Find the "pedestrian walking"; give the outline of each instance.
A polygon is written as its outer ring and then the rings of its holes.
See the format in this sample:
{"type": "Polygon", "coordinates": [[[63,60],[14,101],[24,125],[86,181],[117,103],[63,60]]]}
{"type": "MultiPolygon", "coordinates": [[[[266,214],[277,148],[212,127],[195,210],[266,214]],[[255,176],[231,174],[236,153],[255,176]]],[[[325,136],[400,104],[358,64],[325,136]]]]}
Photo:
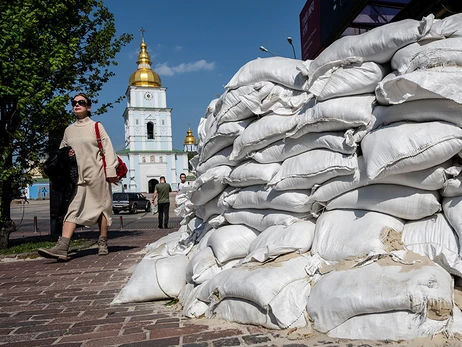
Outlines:
{"type": "Polygon", "coordinates": [[[158,215],[158,227],[162,229],[163,228],[168,228],[169,216],[170,202],[170,198],[169,194],[172,190],[170,184],[166,183],[166,180],[164,176],[160,176],[160,182],[156,186],[153,195],[152,202],[154,204],[157,197],[158,215]]]}
{"type": "Polygon", "coordinates": [[[98,255],[104,255],[108,254],[107,240],[108,228],[112,223],[112,191],[111,184],[120,182],[116,172],[118,160],[110,139],[102,124],[91,120],[91,101],[85,94],[81,93],[75,96],[71,102],[77,120],[66,128],[60,147],[71,147],[67,155],[76,159],[78,171],[77,187],[67,209],[64,219],[62,233],[55,246],[49,249],[39,248],[38,253],[44,257],[69,261],[69,247],[71,239],[77,225],[90,226],[98,224],[100,234],[98,242],[98,255]],[[100,149],[97,137],[97,129],[100,134],[102,149],[100,149]],[[103,162],[103,155],[105,159],[105,166],[103,162]]]}

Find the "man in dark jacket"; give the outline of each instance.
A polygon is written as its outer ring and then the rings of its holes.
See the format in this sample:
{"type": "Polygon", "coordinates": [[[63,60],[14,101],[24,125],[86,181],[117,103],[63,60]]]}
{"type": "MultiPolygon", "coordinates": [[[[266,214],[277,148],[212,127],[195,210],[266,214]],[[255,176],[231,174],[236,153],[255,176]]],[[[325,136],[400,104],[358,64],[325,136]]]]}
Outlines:
{"type": "Polygon", "coordinates": [[[172,190],[170,184],[166,183],[165,177],[161,175],[160,179],[160,183],[155,186],[155,190],[153,195],[152,202],[154,203],[157,197],[158,213],[158,222],[159,220],[158,227],[161,228],[168,228],[169,214],[170,202],[170,198],[169,194],[172,190]]]}

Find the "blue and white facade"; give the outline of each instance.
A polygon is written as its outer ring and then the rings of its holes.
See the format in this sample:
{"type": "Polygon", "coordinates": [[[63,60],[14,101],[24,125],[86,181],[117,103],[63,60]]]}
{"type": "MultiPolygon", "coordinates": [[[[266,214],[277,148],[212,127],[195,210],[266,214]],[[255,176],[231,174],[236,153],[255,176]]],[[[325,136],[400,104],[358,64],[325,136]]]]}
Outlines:
{"type": "Polygon", "coordinates": [[[125,149],[117,153],[127,165],[128,169],[127,177],[123,179],[124,191],[152,193],[161,176],[165,176],[167,181],[172,186],[172,190],[176,190],[179,182],[179,174],[188,172],[188,157],[186,152],[172,149],[172,124],[171,113],[172,109],[167,107],[166,88],[162,87],[159,76],[151,69],[151,63],[143,37],[141,45],[141,51],[138,57],[138,70],[131,75],[128,89],[126,90],[127,105],[123,115],[124,125],[125,149]]]}

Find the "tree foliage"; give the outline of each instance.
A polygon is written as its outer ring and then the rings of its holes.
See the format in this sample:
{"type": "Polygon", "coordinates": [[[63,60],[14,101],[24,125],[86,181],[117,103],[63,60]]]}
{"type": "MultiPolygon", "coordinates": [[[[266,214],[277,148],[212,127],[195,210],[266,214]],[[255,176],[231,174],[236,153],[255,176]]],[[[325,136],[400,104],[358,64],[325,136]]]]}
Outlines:
{"type": "MultiPolygon", "coordinates": [[[[79,92],[86,92],[93,100],[97,101],[98,94],[113,74],[109,68],[113,65],[117,65],[116,54],[132,39],[132,35],[124,34],[117,37],[114,17],[101,0],[0,0],[0,90],[0,169],[0,242],[0,248],[7,247],[9,234],[14,228],[10,215],[10,204],[17,190],[32,182],[31,170],[40,166],[40,162],[49,154],[50,139],[60,137],[64,129],[71,121],[73,117],[68,110],[70,97],[79,92]]],[[[102,104],[94,113],[99,114],[105,112],[113,103],[102,104]]],[[[121,101],[121,97],[113,102],[121,101]]]]}

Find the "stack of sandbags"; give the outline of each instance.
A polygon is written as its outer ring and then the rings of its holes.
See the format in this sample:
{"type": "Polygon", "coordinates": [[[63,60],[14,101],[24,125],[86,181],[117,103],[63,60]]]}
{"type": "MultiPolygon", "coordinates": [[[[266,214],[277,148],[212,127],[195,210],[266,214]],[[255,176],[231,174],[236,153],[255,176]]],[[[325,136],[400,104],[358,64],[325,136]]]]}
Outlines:
{"type": "Polygon", "coordinates": [[[211,102],[199,124],[200,149],[191,162],[198,178],[190,190],[177,194],[178,211],[183,217],[181,235],[169,243],[160,241],[148,251],[168,258],[180,254],[188,259],[188,265],[181,267],[184,285],[179,296],[184,315],[190,317],[211,316],[278,329],[313,324],[314,328],[335,337],[400,340],[436,334],[457,332],[461,315],[453,300],[454,277],[462,274],[460,250],[462,196],[459,157],[462,147],[462,123],[456,117],[461,110],[458,40],[461,35],[459,15],[436,21],[431,15],[419,21],[407,20],[386,25],[358,36],[342,38],[327,48],[312,62],[277,57],[254,60],[244,65],[228,83],[224,94],[211,102]]]}

